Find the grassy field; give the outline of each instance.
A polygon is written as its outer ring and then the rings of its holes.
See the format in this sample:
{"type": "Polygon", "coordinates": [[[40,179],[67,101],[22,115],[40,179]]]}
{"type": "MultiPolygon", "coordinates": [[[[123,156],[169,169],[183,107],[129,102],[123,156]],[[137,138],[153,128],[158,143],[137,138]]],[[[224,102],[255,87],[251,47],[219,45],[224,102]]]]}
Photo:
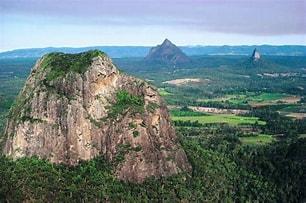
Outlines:
{"type": "Polygon", "coordinates": [[[285,107],[286,108],[281,109],[282,112],[286,112],[299,113],[306,113],[306,104],[296,104],[298,105],[293,105],[285,107]]]}
{"type": "Polygon", "coordinates": [[[257,145],[268,144],[274,141],[275,139],[270,135],[264,134],[260,134],[256,136],[244,137],[240,137],[240,141],[244,144],[251,145],[257,145]]]}
{"type": "Polygon", "coordinates": [[[167,91],[163,88],[159,88],[158,91],[161,96],[165,96],[172,95],[171,93],[167,91]]]}
{"type": "Polygon", "coordinates": [[[226,95],[222,97],[218,97],[209,99],[198,99],[198,101],[209,102],[225,102],[227,101],[233,103],[240,103],[245,100],[246,96],[247,95],[226,95]]]}
{"type": "MultiPolygon", "coordinates": [[[[245,94],[239,94],[241,93],[236,94],[232,94],[226,95],[222,97],[218,97],[209,99],[200,99],[197,101],[210,102],[227,102],[232,104],[245,105],[249,105],[253,106],[260,105],[274,105],[281,100],[285,103],[286,103],[286,98],[289,98],[293,96],[291,95],[290,95],[282,93],[260,93],[260,94],[252,92],[248,92],[245,94]]],[[[288,102],[290,102],[289,99],[288,102]]]]}
{"type": "Polygon", "coordinates": [[[277,101],[285,98],[291,95],[280,93],[264,93],[258,94],[253,92],[249,92],[245,94],[240,94],[232,95],[234,94],[225,95],[224,97],[220,97],[209,99],[202,99],[198,101],[210,102],[208,101],[221,102],[228,102],[234,104],[238,104],[257,103],[261,103],[277,101]]]}
{"type": "Polygon", "coordinates": [[[302,138],[300,139],[306,138],[306,134],[302,134],[298,136],[300,137],[298,138],[302,138]]]}
{"type": "Polygon", "coordinates": [[[285,94],[279,93],[262,93],[262,94],[251,97],[252,100],[255,101],[265,101],[278,100],[283,98],[289,95],[285,94]]]}
{"type": "Polygon", "coordinates": [[[202,124],[215,123],[227,123],[230,125],[242,125],[253,124],[257,122],[261,125],[265,125],[265,123],[264,121],[260,121],[257,117],[251,117],[239,116],[231,114],[206,114],[208,115],[196,116],[176,116],[172,115],[172,120],[177,121],[179,120],[184,121],[190,121],[192,122],[197,121],[202,124]]]}

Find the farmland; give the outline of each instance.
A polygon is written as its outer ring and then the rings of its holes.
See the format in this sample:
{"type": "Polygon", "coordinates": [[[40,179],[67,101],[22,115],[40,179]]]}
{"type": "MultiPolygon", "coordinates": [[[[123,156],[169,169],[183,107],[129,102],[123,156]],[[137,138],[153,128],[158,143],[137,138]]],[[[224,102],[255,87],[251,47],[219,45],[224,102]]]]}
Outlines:
{"type": "Polygon", "coordinates": [[[268,92],[259,93],[251,92],[247,92],[243,94],[237,94],[225,95],[224,97],[220,97],[208,99],[198,99],[199,102],[213,102],[228,103],[236,105],[245,105],[245,106],[249,105],[253,107],[260,106],[265,106],[281,104],[293,104],[299,102],[301,98],[302,97],[289,95],[285,93],[266,93],[268,92]]]}
{"type": "Polygon", "coordinates": [[[240,140],[243,144],[252,145],[257,145],[268,144],[272,143],[275,139],[272,135],[263,134],[259,134],[257,135],[245,137],[241,137],[239,138],[240,140]]]}
{"type": "Polygon", "coordinates": [[[193,122],[197,121],[202,124],[217,123],[226,123],[230,125],[245,125],[258,123],[260,125],[264,125],[265,123],[264,121],[260,121],[259,118],[255,117],[241,116],[230,114],[213,114],[209,113],[209,114],[198,116],[172,116],[172,119],[175,121],[179,121],[177,120],[184,121],[189,121],[193,122]]]}
{"type": "MultiPolygon", "coordinates": [[[[144,79],[155,86],[170,110],[170,117],[175,128],[178,140],[184,149],[192,165],[192,175],[178,177],[164,178],[161,185],[159,180],[151,180],[141,185],[127,185],[121,182],[113,182],[113,177],[102,168],[108,164],[102,164],[97,160],[86,162],[79,167],[74,168],[72,172],[61,167],[55,168],[44,161],[38,162],[46,167],[36,167],[38,160],[30,158],[21,162],[15,162],[4,159],[1,163],[6,178],[15,177],[10,185],[22,185],[16,189],[29,187],[28,181],[40,179],[44,174],[41,169],[50,169],[52,173],[63,174],[56,186],[68,182],[72,184],[64,187],[74,189],[68,192],[76,196],[84,193],[83,185],[91,187],[96,191],[96,184],[97,176],[105,189],[114,188],[108,192],[113,195],[119,188],[125,196],[126,192],[137,195],[148,193],[139,191],[151,190],[154,197],[159,197],[164,194],[178,194],[182,198],[186,193],[203,195],[203,191],[207,194],[217,195],[231,193],[234,197],[228,201],[246,202],[261,196],[257,200],[263,202],[268,199],[274,202],[297,202],[305,197],[305,175],[301,172],[305,171],[305,160],[304,156],[306,127],[306,120],[302,115],[306,114],[305,107],[306,84],[305,77],[305,57],[280,57],[266,56],[269,61],[282,61],[282,67],[274,64],[268,67],[248,69],[239,64],[248,58],[245,56],[197,56],[192,58],[193,62],[190,66],[173,68],[166,65],[156,64],[147,65],[139,58],[114,59],[115,63],[124,72],[144,79]],[[34,179],[28,179],[28,174],[16,173],[5,165],[16,168],[20,171],[33,171],[34,179]],[[100,166],[94,173],[88,173],[96,163],[100,166]],[[76,176],[82,170],[83,180],[76,176]],[[71,176],[76,177],[75,181],[71,182],[71,176]],[[235,192],[227,189],[236,188],[235,192]],[[220,188],[225,190],[216,193],[220,188]]],[[[11,59],[0,61],[0,130],[5,127],[6,116],[16,96],[22,87],[36,59],[11,59]]],[[[41,181],[42,188],[49,188],[44,185],[48,181],[41,181]]]]}

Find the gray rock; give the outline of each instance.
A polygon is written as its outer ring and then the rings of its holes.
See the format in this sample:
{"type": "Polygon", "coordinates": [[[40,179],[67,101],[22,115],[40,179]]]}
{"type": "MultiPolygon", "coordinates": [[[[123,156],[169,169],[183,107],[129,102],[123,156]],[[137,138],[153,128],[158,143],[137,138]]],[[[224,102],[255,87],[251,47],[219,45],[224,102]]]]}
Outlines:
{"type": "MultiPolygon", "coordinates": [[[[101,52],[97,57],[90,58],[90,62],[83,72],[70,70],[59,76],[50,79],[50,75],[57,61],[49,62],[52,58],[52,54],[46,55],[38,60],[17,99],[15,106],[11,109],[8,122],[5,131],[6,140],[4,148],[4,152],[7,156],[15,158],[35,156],[49,160],[54,163],[61,163],[71,165],[76,165],[82,160],[89,160],[97,156],[103,156],[113,164],[115,169],[115,175],[120,179],[135,182],[141,182],[149,176],[161,177],[179,173],[183,171],[190,171],[191,167],[183,150],[177,140],[174,129],[171,125],[168,111],[164,102],[154,87],[139,79],[120,73],[109,58],[101,52]],[[111,117],[112,110],[118,99],[117,93],[123,91],[138,98],[142,98],[143,102],[140,111],[134,111],[132,107],[127,106],[117,115],[111,117]]],[[[68,58],[77,55],[63,55],[70,60],[76,60],[68,58]]],[[[73,62],[71,67],[75,66],[73,62]]]]}

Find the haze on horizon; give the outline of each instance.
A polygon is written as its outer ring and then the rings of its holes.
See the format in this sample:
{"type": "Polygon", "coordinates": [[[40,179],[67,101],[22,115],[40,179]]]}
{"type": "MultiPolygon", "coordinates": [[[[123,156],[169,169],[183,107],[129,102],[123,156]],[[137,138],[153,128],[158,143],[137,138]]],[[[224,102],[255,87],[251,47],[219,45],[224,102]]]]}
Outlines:
{"type": "Polygon", "coordinates": [[[161,43],[164,38],[168,38],[178,45],[255,45],[260,44],[283,45],[287,44],[306,45],[306,1],[301,0],[183,0],[80,0],[0,0],[0,51],[24,48],[47,47],[62,47],[66,46],[73,47],[108,45],[147,45],[152,46],[161,43]]]}

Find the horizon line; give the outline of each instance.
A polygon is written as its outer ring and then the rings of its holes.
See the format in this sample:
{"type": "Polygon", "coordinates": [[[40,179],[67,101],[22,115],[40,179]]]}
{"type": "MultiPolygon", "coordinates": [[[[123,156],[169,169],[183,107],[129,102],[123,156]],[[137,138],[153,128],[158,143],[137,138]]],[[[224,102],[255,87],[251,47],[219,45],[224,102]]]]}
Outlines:
{"type": "MultiPolygon", "coordinates": [[[[0,48],[0,53],[2,53],[20,50],[37,49],[58,48],[56,49],[64,48],[68,48],[75,49],[82,48],[101,47],[147,47],[154,47],[161,44],[149,45],[110,45],[106,44],[108,45],[98,45],[78,46],[55,46],[35,47],[27,47],[17,48],[2,50],[0,48]]],[[[218,47],[227,46],[299,46],[306,47],[306,44],[238,44],[222,44],[224,45],[212,44],[207,45],[199,44],[195,44],[193,45],[189,44],[185,44],[179,45],[175,44],[176,46],[181,47],[205,47],[214,46],[218,47]]]]}

